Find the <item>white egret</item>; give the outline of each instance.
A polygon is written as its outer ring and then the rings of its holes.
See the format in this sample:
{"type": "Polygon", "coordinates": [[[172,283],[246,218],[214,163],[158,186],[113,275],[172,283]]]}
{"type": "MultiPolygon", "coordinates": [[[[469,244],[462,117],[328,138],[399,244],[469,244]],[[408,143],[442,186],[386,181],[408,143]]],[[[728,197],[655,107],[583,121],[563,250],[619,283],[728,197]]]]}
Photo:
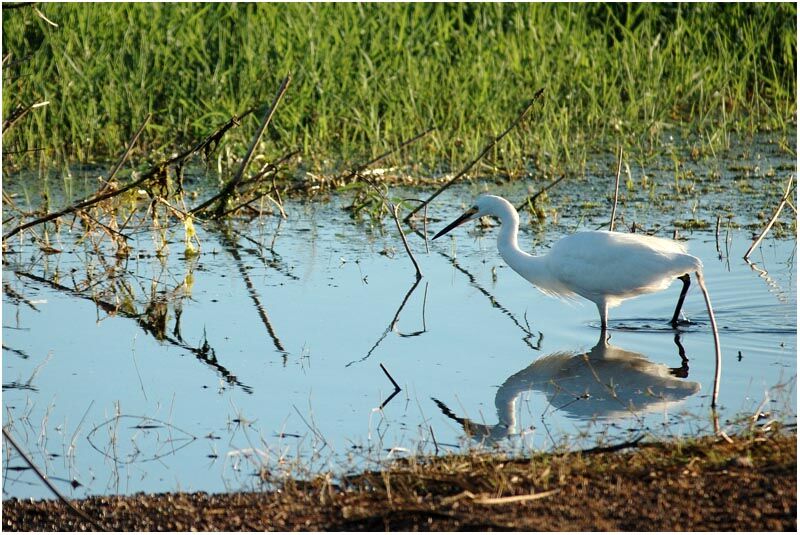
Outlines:
{"type": "Polygon", "coordinates": [[[498,424],[487,424],[456,416],[442,401],[432,398],[445,415],[461,424],[467,434],[475,440],[495,443],[509,436],[519,434],[517,419],[517,402],[525,392],[534,391],[544,393],[548,406],[570,418],[586,421],[599,418],[611,421],[646,413],[661,412],[697,393],[701,387],[699,383],[681,379],[679,372],[663,364],[652,362],[645,355],[608,344],[603,335],[597,344],[587,352],[560,351],[539,358],[525,368],[508,377],[496,392],[495,401],[498,424]]]}
{"type": "Polygon", "coordinates": [[[600,315],[602,332],[607,330],[608,308],[616,306],[626,299],[666,289],[676,277],[682,279],[683,287],[671,322],[676,325],[689,284],[689,274],[693,271],[703,292],[714,334],[717,363],[717,369],[712,406],[716,403],[721,358],[716,325],[710,300],[702,278],[702,261],[687,253],[684,246],[671,240],[644,235],[606,231],[592,231],[580,232],[567,236],[556,242],[547,254],[535,257],[521,250],[518,244],[519,216],[515,208],[504,198],[491,195],[481,195],[465,213],[434,236],[435,240],[463,223],[485,216],[496,216],[501,223],[497,244],[500,255],[511,268],[545,294],[566,298],[581,296],[595,303],[600,315]]]}

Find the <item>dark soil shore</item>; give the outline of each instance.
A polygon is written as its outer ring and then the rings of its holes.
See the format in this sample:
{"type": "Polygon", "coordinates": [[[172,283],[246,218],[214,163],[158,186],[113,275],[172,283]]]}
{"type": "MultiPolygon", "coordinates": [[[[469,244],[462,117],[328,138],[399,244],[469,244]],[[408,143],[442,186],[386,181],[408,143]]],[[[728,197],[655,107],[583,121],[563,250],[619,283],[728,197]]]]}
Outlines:
{"type": "MultiPolygon", "coordinates": [[[[448,457],[424,461],[404,461],[383,472],[361,474],[337,485],[322,477],[310,482],[285,481],[280,492],[222,494],[184,493],[119,497],[96,497],[72,503],[108,530],[134,531],[243,530],[309,530],[326,531],[359,530],[538,530],[583,531],[591,530],[662,531],[710,530],[717,531],[796,531],[797,434],[776,433],[727,439],[716,437],[689,442],[642,444],[622,452],[590,452],[536,456],[530,459],[510,461],[482,455],[448,457]]],[[[23,501],[14,499],[3,502],[3,530],[58,531],[88,530],[93,528],[58,501],[23,501]]]]}

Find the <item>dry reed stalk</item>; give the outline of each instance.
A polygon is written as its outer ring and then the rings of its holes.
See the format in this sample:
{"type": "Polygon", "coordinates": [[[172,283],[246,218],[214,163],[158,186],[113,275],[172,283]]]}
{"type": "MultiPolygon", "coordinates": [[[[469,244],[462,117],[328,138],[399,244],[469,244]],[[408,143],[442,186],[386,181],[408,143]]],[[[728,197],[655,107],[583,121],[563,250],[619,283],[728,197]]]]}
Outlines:
{"type": "Polygon", "coordinates": [[[791,192],[794,178],[794,175],[791,175],[785,191],[772,217],[758,237],[753,242],[743,257],[746,261],[754,249],[758,246],[777,219],[789,199],[789,196],[791,192]]]}
{"type": "Polygon", "coordinates": [[[529,206],[533,209],[535,209],[535,203],[538,198],[545,193],[550,189],[562,181],[566,178],[566,174],[562,174],[559,178],[551,182],[542,188],[535,194],[530,196],[517,207],[517,210],[520,211],[529,206]]]}
{"type": "Polygon", "coordinates": [[[257,146],[273,117],[277,108],[291,81],[291,74],[288,74],[283,80],[270,106],[266,111],[259,127],[255,134],[247,151],[234,177],[223,187],[222,191],[192,211],[192,213],[202,212],[214,203],[218,203],[213,215],[216,219],[223,215],[226,200],[234,191],[243,178],[246,169],[252,159],[257,146]]]}
{"type": "Polygon", "coordinates": [[[98,191],[95,195],[99,195],[105,193],[121,168],[124,163],[128,158],[133,148],[152,117],[152,113],[149,113],[146,117],[142,124],[136,132],[118,161],[110,173],[103,186],[98,191]]]}
{"type": "Polygon", "coordinates": [[[618,150],[618,166],[616,174],[615,185],[614,197],[613,202],[610,222],[609,227],[609,232],[614,230],[615,217],[618,203],[619,187],[619,183],[622,165],[623,149],[621,144],[618,150]]]}
{"type": "Polygon", "coordinates": [[[560,492],[561,489],[553,489],[553,490],[537,493],[517,496],[513,496],[494,498],[478,498],[473,500],[473,503],[481,505],[499,505],[513,503],[518,503],[531,501],[546,498],[560,492]]]}
{"type": "Polygon", "coordinates": [[[62,494],[55,487],[41,470],[33,462],[29,457],[21,448],[4,426],[2,432],[8,441],[17,451],[20,455],[48,488],[54,493],[59,500],[66,505],[68,509],[76,514],[83,520],[89,523],[95,529],[99,531],[109,531],[82,511],[78,509],[62,494]]]}
{"type": "Polygon", "coordinates": [[[704,297],[713,333],[715,348],[715,372],[711,406],[714,410],[717,405],[721,375],[721,352],[718,331],[713,310],[708,292],[704,282],[703,274],[697,270],[696,278],[704,297]]]}
{"type": "Polygon", "coordinates": [[[233,116],[228,122],[202,141],[177,156],[161,162],[153,166],[140,177],[127,185],[113,191],[90,197],[63,209],[46,215],[18,226],[2,236],[4,241],[24,230],[36,226],[89,207],[122,194],[145,183],[149,180],[160,176],[169,165],[181,165],[191,156],[201,150],[213,150],[225,132],[232,127],[238,125],[241,118],[253,111],[249,110],[240,117],[233,116]]]}
{"type": "Polygon", "coordinates": [[[445,190],[462,177],[473,167],[501,140],[516,126],[519,124],[532,107],[535,102],[539,100],[545,89],[541,87],[534,95],[510,125],[501,133],[493,138],[484,148],[478,156],[469,163],[457,174],[444,184],[428,198],[410,212],[404,219],[406,223],[418,212],[425,207],[445,190]]]}

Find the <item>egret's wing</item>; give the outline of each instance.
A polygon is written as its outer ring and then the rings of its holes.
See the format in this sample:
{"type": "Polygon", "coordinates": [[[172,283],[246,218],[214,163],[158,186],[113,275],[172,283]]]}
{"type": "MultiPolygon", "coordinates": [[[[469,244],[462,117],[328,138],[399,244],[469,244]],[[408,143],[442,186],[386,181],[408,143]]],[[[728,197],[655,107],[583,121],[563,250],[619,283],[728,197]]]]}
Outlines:
{"type": "Polygon", "coordinates": [[[610,304],[625,298],[666,288],[675,278],[701,267],[699,261],[686,253],[682,245],[672,241],[640,235],[603,232],[583,232],[574,234],[558,242],[548,255],[548,265],[553,276],[579,294],[590,299],[606,296],[610,304]]]}

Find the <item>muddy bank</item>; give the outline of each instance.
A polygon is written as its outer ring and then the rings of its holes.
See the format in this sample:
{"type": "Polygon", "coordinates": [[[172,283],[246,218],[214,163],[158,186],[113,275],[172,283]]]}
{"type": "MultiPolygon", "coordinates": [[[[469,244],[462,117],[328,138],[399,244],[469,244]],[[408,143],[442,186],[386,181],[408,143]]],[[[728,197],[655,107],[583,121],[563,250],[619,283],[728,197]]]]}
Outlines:
{"type": "MultiPolygon", "coordinates": [[[[526,460],[506,460],[485,456],[451,456],[423,462],[404,461],[383,472],[360,474],[338,484],[322,477],[308,483],[287,481],[278,492],[221,494],[183,493],[121,497],[96,497],[73,503],[107,529],[127,531],[170,530],[326,530],[549,530],[572,531],[599,530],[699,530],[796,531],[796,433],[735,437],[729,442],[719,437],[679,443],[643,443],[626,451],[538,455],[526,460]]],[[[13,499],[3,502],[3,530],[88,530],[92,527],[57,501],[30,502],[13,499]]]]}

